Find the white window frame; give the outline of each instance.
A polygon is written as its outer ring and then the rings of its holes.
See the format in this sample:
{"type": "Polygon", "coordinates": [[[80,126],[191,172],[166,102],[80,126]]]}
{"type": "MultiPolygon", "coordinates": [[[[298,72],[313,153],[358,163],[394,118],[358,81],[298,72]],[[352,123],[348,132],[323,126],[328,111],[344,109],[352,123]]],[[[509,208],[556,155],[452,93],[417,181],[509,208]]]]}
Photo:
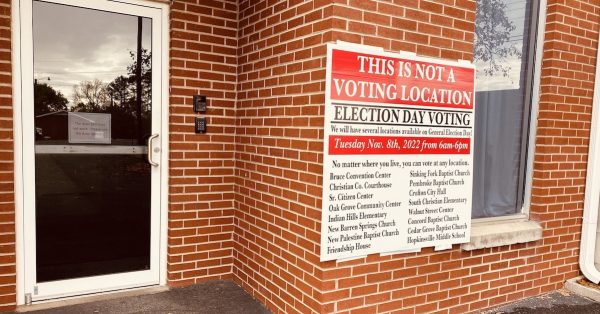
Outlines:
{"type": "Polygon", "coordinates": [[[540,91],[541,69],[542,62],[546,20],[547,0],[539,0],[539,4],[536,34],[534,60],[532,78],[531,103],[530,112],[526,166],[523,204],[519,213],[511,215],[485,218],[476,218],[472,219],[472,227],[482,226],[488,227],[492,224],[501,224],[528,221],[530,212],[533,174],[533,163],[534,163],[538,116],[540,91]]]}
{"type": "MultiPolygon", "coordinates": [[[[158,202],[160,208],[158,214],[154,219],[159,219],[159,229],[152,240],[154,245],[158,246],[154,254],[159,255],[156,259],[158,264],[153,271],[153,284],[163,285],[167,284],[167,222],[168,188],[168,145],[169,63],[169,5],[164,3],[140,0],[113,1],[109,0],[88,0],[78,3],[74,0],[44,0],[50,2],[71,5],[88,6],[92,3],[111,11],[116,7],[122,7],[126,4],[138,6],[135,10],[152,11],[152,16],[161,20],[153,23],[153,27],[161,41],[152,47],[161,53],[160,64],[152,66],[157,70],[153,79],[160,88],[161,92],[159,98],[153,99],[156,104],[153,110],[160,110],[157,122],[160,122],[160,138],[154,141],[162,151],[153,157],[160,160],[160,191],[159,195],[153,196],[153,201],[158,202]]],[[[23,137],[23,124],[25,116],[22,111],[24,99],[23,95],[25,91],[22,85],[22,75],[23,67],[32,56],[32,51],[26,51],[27,47],[32,48],[22,40],[22,14],[31,14],[31,6],[32,0],[12,0],[11,4],[12,26],[12,68],[14,143],[14,157],[15,165],[14,178],[15,182],[16,240],[16,288],[17,305],[25,305],[25,295],[31,287],[28,281],[26,271],[28,267],[25,257],[27,250],[25,242],[28,236],[25,232],[25,195],[24,176],[27,169],[24,160],[28,154],[33,155],[32,147],[26,147],[23,137]]],[[[86,290],[86,286],[81,286],[83,294],[105,293],[117,289],[133,288],[130,284],[115,287],[86,290]]],[[[58,294],[53,297],[68,297],[73,293],[66,293],[62,295],[58,294]]],[[[26,31],[31,35],[31,30],[26,31]]],[[[111,279],[106,277],[101,280],[111,279]]]]}

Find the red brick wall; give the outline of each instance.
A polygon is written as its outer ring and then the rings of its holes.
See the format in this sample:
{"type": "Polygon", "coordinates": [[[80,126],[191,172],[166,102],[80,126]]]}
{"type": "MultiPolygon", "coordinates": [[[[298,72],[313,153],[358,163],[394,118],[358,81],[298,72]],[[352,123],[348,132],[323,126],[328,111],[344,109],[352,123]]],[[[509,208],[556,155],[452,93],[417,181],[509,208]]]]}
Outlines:
{"type": "Polygon", "coordinates": [[[12,87],[11,42],[11,2],[7,0],[0,0],[0,311],[13,310],[16,304],[16,271],[15,226],[14,181],[14,159],[12,87]]]}
{"type": "Polygon", "coordinates": [[[544,239],[536,249],[535,269],[539,274],[534,282],[534,286],[560,287],[565,279],[572,278],[578,274],[578,259],[587,163],[587,158],[598,44],[598,35],[600,19],[600,3],[593,0],[564,2],[555,0],[549,0],[545,42],[541,76],[541,92],[533,184],[531,214],[532,218],[541,221],[544,228],[544,239]]]}
{"type": "MultiPolygon", "coordinates": [[[[466,252],[455,246],[453,250],[435,253],[428,249],[419,254],[397,255],[390,257],[371,256],[361,260],[329,265],[325,271],[324,300],[328,311],[356,310],[374,312],[397,310],[408,313],[438,312],[443,313],[465,313],[561,288],[565,280],[578,275],[578,251],[582,212],[588,135],[598,33],[599,7],[583,1],[562,2],[549,0],[548,16],[542,73],[542,93],[536,154],[531,217],[540,222],[544,229],[544,238],[537,242],[466,252]]],[[[347,35],[344,39],[364,43],[372,42],[387,49],[415,51],[419,54],[437,57],[471,59],[475,1],[413,1],[406,7],[386,5],[369,1],[357,1],[363,10],[342,9],[340,15],[352,17],[346,26],[346,33],[369,33],[369,36],[347,35]],[[362,29],[352,30],[351,25],[371,21],[366,32],[362,29]],[[387,17],[392,9],[404,14],[405,20],[387,17]],[[396,43],[393,38],[403,38],[409,43],[396,43]],[[393,26],[393,30],[388,29],[386,24],[393,26]]]]}
{"type": "MultiPolygon", "coordinates": [[[[272,310],[280,313],[333,312],[384,312],[398,310],[408,313],[435,312],[468,312],[560,288],[564,280],[579,275],[577,265],[598,32],[600,6],[593,1],[549,1],[542,70],[541,94],[531,214],[544,228],[544,239],[533,243],[466,252],[455,246],[451,251],[433,252],[430,248],[418,253],[382,257],[375,255],[348,262],[319,262],[325,51],[325,43],[340,40],[379,46],[391,51],[412,51],[422,55],[454,59],[471,59],[475,0],[463,0],[382,2],[366,0],[260,0],[178,0],[171,5],[170,144],[168,280],[171,287],[208,280],[233,278],[272,310]],[[209,95],[209,134],[194,135],[191,99],[193,94],[209,95]]],[[[10,1],[0,1],[0,310],[13,310],[15,303],[15,257],[10,40],[10,1]]]]}
{"type": "Polygon", "coordinates": [[[325,4],[330,1],[247,1],[240,1],[239,34],[237,125],[236,134],[236,202],[235,229],[235,280],[271,309],[284,313],[320,312],[321,271],[318,262],[320,223],[324,87],[326,46],[322,43],[331,40],[331,6],[325,4]]]}
{"type": "Polygon", "coordinates": [[[231,278],[233,259],[234,174],[235,100],[237,29],[237,4],[235,0],[206,1],[202,0],[174,1],[171,6],[170,96],[169,143],[170,154],[169,183],[168,281],[171,286],[184,285],[212,279],[224,279],[231,278]],[[194,113],[192,109],[192,97],[195,93],[209,96],[207,116],[208,134],[194,134],[194,113]]]}
{"type": "Polygon", "coordinates": [[[396,4],[373,1],[343,0],[323,8],[327,30],[299,40],[312,25],[305,14],[317,6],[316,2],[269,6],[264,2],[241,2],[238,86],[238,118],[236,163],[235,278],[275,312],[309,311],[302,304],[317,312],[385,312],[399,310],[404,313],[463,313],[497,305],[560,288],[565,280],[578,275],[578,250],[586,159],[599,15],[598,7],[582,0],[567,4],[549,0],[544,60],[542,71],[542,89],[531,214],[544,228],[544,239],[536,242],[466,252],[455,246],[451,251],[435,252],[427,248],[421,253],[405,254],[383,257],[376,255],[348,262],[318,263],[320,219],[321,148],[323,103],[324,53],[322,42],[340,40],[377,46],[393,51],[411,51],[421,55],[453,59],[472,59],[475,1],[407,1],[396,4]],[[311,72],[311,82],[302,81],[304,72],[311,72]],[[302,115],[302,110],[315,105],[319,107],[302,115]]]}
{"type": "Polygon", "coordinates": [[[574,1],[567,4],[560,1],[549,0],[543,63],[534,178],[534,188],[532,198],[534,217],[545,222],[549,230],[545,233],[546,242],[559,245],[569,242],[572,247],[579,241],[579,227],[582,214],[591,117],[600,16],[600,4],[596,1],[574,1]]]}

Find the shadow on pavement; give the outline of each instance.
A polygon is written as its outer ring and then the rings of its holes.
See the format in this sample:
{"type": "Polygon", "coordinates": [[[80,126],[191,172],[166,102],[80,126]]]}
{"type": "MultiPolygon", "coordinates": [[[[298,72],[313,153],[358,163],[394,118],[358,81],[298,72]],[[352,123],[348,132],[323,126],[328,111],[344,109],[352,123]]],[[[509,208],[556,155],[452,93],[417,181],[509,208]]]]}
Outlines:
{"type": "Polygon", "coordinates": [[[29,311],[25,313],[66,314],[84,313],[104,314],[161,313],[169,313],[173,314],[186,313],[211,314],[215,313],[266,314],[270,313],[261,303],[254,299],[240,287],[229,281],[213,281],[182,288],[176,288],[165,292],[100,301],[36,311],[29,311]]]}
{"type": "Polygon", "coordinates": [[[519,301],[493,309],[482,311],[481,314],[593,314],[600,313],[600,304],[586,298],[577,295],[567,290],[561,290],[551,293],[526,299],[519,301]]]}

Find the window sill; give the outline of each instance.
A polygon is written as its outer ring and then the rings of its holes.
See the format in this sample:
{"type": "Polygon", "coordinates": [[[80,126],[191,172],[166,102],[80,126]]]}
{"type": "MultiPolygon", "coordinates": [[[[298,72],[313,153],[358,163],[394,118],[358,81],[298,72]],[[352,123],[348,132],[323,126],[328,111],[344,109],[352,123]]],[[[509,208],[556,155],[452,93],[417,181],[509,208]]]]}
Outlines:
{"type": "Polygon", "coordinates": [[[469,251],[478,249],[495,247],[535,241],[542,239],[542,228],[539,223],[532,221],[516,221],[505,221],[478,223],[473,223],[471,230],[471,242],[460,245],[462,250],[469,251]]]}

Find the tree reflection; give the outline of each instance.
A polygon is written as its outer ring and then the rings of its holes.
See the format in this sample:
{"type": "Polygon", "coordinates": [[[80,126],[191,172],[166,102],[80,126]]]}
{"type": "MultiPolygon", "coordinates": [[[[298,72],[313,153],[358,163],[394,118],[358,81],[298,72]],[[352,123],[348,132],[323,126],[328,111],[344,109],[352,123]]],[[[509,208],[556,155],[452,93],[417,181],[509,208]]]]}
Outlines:
{"type": "MultiPolygon", "coordinates": [[[[136,74],[137,62],[135,54],[131,52],[132,63],[127,68],[127,76],[120,75],[114,79],[109,83],[104,83],[97,79],[81,82],[73,88],[73,105],[70,111],[83,112],[104,112],[110,107],[118,106],[128,108],[127,112],[135,116],[136,112],[135,104],[136,98],[136,83],[138,78],[136,74]]],[[[151,54],[146,50],[142,50],[141,82],[142,90],[142,111],[146,113],[150,110],[151,96],[151,82],[152,78],[151,65],[151,54]]]]}
{"type": "Polygon", "coordinates": [[[106,106],[107,98],[106,84],[95,78],[94,80],[81,82],[73,88],[73,101],[75,105],[71,107],[71,111],[80,112],[99,112],[106,106]]]}
{"type": "Polygon", "coordinates": [[[36,117],[45,114],[54,112],[65,111],[67,110],[67,105],[68,101],[60,91],[57,91],[47,84],[45,83],[38,83],[37,80],[34,83],[34,113],[36,117]]]}
{"type": "Polygon", "coordinates": [[[475,30],[474,57],[475,61],[483,61],[485,67],[480,71],[483,75],[492,77],[498,75],[505,77],[509,77],[511,68],[506,61],[512,57],[521,58],[521,52],[511,39],[511,34],[516,28],[514,22],[509,19],[506,12],[507,6],[504,0],[477,0],[477,4],[475,30]]]}
{"type": "MultiPolygon", "coordinates": [[[[137,53],[130,52],[132,62],[127,67],[127,74],[118,76],[108,83],[103,82],[97,79],[83,81],[73,87],[72,103],[68,106],[68,101],[61,92],[44,83],[39,84],[35,81],[34,100],[37,132],[43,132],[43,129],[48,129],[47,123],[41,120],[56,120],[56,117],[50,117],[51,113],[82,112],[111,114],[112,138],[117,139],[136,139],[139,143],[142,138],[149,135],[152,89],[151,53],[144,49],[141,53],[141,76],[137,76],[137,53]],[[137,110],[137,88],[138,80],[141,80],[141,112],[137,110]]],[[[60,132],[62,138],[56,138],[56,131],[51,137],[47,132],[42,135],[48,138],[65,140],[62,135],[65,132],[60,132]]]]}

